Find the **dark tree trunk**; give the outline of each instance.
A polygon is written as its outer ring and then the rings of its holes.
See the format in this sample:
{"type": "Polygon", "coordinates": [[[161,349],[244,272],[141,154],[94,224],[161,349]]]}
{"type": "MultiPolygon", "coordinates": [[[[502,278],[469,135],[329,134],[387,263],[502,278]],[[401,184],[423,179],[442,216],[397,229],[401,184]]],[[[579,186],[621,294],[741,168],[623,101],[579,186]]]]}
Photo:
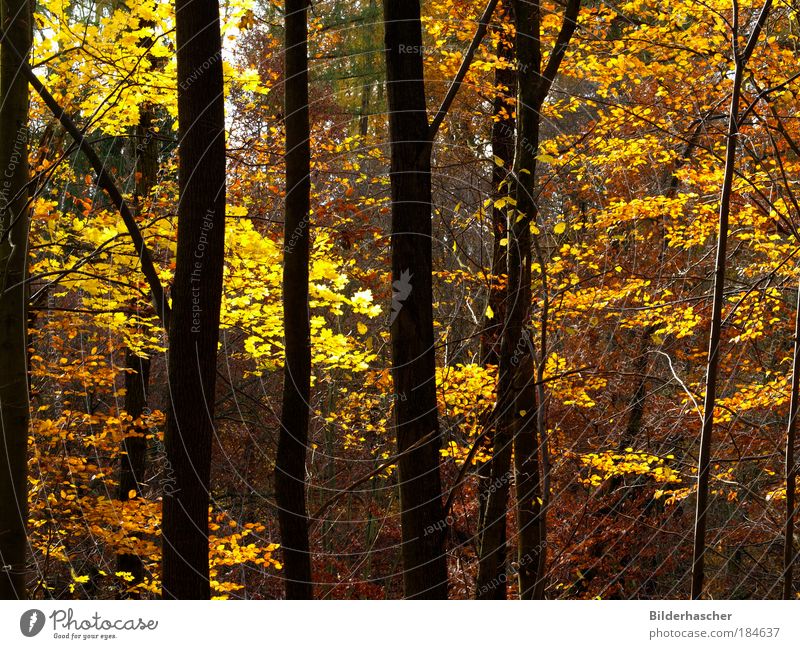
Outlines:
{"type": "MultiPolygon", "coordinates": [[[[498,93],[493,104],[493,122],[491,136],[493,158],[492,177],[492,194],[495,205],[499,199],[508,196],[513,185],[511,173],[514,159],[514,142],[516,127],[514,99],[517,91],[517,74],[514,68],[498,67],[495,71],[495,84],[498,93]]],[[[483,366],[499,364],[503,325],[505,318],[505,286],[500,277],[507,278],[507,247],[502,244],[507,232],[506,207],[494,206],[492,210],[492,224],[493,242],[491,272],[492,276],[489,290],[488,303],[492,313],[486,315],[481,340],[480,360],[483,366]]],[[[487,509],[495,485],[509,469],[508,462],[501,456],[499,471],[494,470],[494,459],[484,463],[478,468],[479,486],[479,516],[478,531],[483,530],[487,522],[487,509]]],[[[504,507],[495,511],[496,522],[495,559],[500,572],[505,572],[506,522],[506,511],[504,507]]],[[[482,599],[506,599],[505,581],[488,588],[485,579],[478,589],[478,596],[482,599]]],[[[512,43],[501,38],[497,48],[497,57],[510,62],[514,60],[514,48],[512,43]]],[[[499,22],[507,24],[513,23],[512,0],[507,0],[499,5],[499,22]]],[[[489,422],[490,430],[487,435],[487,447],[501,449],[495,439],[494,422],[489,422]]]]}
{"type": "Polygon", "coordinates": [[[27,506],[27,448],[29,411],[27,361],[27,251],[30,216],[28,205],[28,80],[20,72],[22,61],[27,59],[32,39],[30,5],[28,0],[3,0],[0,4],[0,24],[5,33],[5,39],[0,49],[0,169],[3,175],[0,189],[0,599],[25,599],[25,571],[27,506]]]}
{"type": "MultiPolygon", "coordinates": [[[[513,186],[511,173],[514,159],[514,140],[516,131],[515,102],[517,87],[517,71],[510,67],[497,67],[495,71],[495,85],[498,90],[493,103],[493,120],[491,132],[491,142],[493,158],[492,175],[492,195],[494,202],[508,195],[513,186]]],[[[480,358],[482,365],[496,365],[499,360],[499,349],[504,318],[505,291],[501,276],[506,275],[506,247],[502,241],[506,236],[506,209],[494,205],[492,209],[492,257],[491,268],[492,280],[490,284],[488,302],[494,317],[486,315],[481,340],[480,358]]],[[[514,61],[514,51],[513,44],[501,38],[497,47],[497,57],[510,63],[514,61]]],[[[506,24],[513,23],[513,13],[510,0],[499,4],[499,22],[506,24]]]]}
{"type": "Polygon", "coordinates": [[[708,489],[714,420],[713,413],[716,402],[716,391],[722,323],[722,308],[725,302],[724,293],[727,256],[727,242],[731,192],[734,178],[738,129],[738,108],[743,72],[742,66],[737,63],[732,94],[727,140],[726,165],[721,196],[717,242],[717,249],[711,322],[706,370],[706,388],[700,444],[692,573],[691,597],[696,600],[701,596],[704,580],[705,535],[708,507],[708,489]]]}
{"type": "Polygon", "coordinates": [[[785,518],[783,594],[783,599],[794,599],[796,593],[793,582],[793,569],[796,558],[796,553],[794,549],[795,509],[795,497],[797,470],[795,458],[796,428],[800,395],[800,286],[797,292],[797,302],[795,318],[794,344],[789,413],[785,454],[786,513],[785,518]]]}
{"type": "Polygon", "coordinates": [[[369,121],[370,99],[372,91],[372,82],[365,84],[362,88],[362,98],[361,107],[359,115],[359,134],[363,139],[367,136],[369,128],[369,121]]]}
{"type": "Polygon", "coordinates": [[[547,476],[546,421],[544,416],[545,400],[542,377],[546,357],[547,297],[545,263],[540,250],[536,247],[542,274],[541,356],[537,373],[533,338],[529,328],[531,305],[531,258],[533,243],[531,226],[537,223],[538,212],[534,192],[541,117],[540,112],[575,29],[580,0],[570,0],[565,10],[562,26],[547,64],[543,71],[540,39],[541,11],[539,2],[514,0],[513,7],[516,30],[515,46],[518,68],[517,130],[513,170],[515,204],[507,213],[507,293],[505,319],[499,364],[498,395],[494,418],[496,424],[491,485],[494,490],[490,494],[481,545],[478,581],[478,597],[501,598],[505,596],[505,569],[498,559],[504,555],[505,509],[507,505],[511,450],[513,444],[518,534],[518,569],[520,598],[543,597],[543,578],[546,543],[544,507],[546,500],[547,476]],[[540,444],[544,466],[544,490],[539,462],[540,444]]]}
{"type": "MultiPolygon", "coordinates": [[[[150,367],[149,359],[139,356],[130,350],[126,350],[126,366],[129,370],[125,377],[125,411],[132,418],[132,422],[122,443],[118,495],[119,500],[124,501],[134,498],[141,497],[143,480],[146,463],[147,442],[146,438],[147,428],[138,424],[147,407],[150,367]]],[[[143,565],[139,556],[134,554],[120,554],[117,561],[117,570],[130,573],[134,579],[131,583],[136,584],[143,580],[143,565]]]]}
{"type": "Polygon", "coordinates": [[[392,232],[392,261],[393,299],[391,332],[396,434],[397,438],[405,597],[411,598],[446,598],[448,590],[446,557],[443,540],[444,530],[439,451],[441,444],[437,410],[432,302],[431,151],[423,74],[422,37],[419,2],[415,0],[384,0],[385,37],[391,154],[392,232]]]}
{"type": "Polygon", "coordinates": [[[508,345],[518,349],[520,340],[528,342],[527,348],[519,355],[519,362],[505,369],[510,375],[503,386],[511,392],[505,401],[514,407],[502,415],[512,432],[515,462],[516,509],[518,530],[519,597],[526,600],[542,594],[538,586],[543,555],[545,533],[538,456],[538,448],[543,431],[537,430],[537,407],[544,408],[544,402],[538,403],[534,378],[535,357],[529,325],[531,304],[531,257],[532,251],[531,226],[537,223],[538,209],[533,194],[535,190],[536,164],[540,134],[540,109],[545,97],[542,93],[540,34],[541,10],[538,2],[516,1],[515,6],[517,59],[519,68],[528,72],[520,75],[517,112],[518,128],[514,166],[516,209],[509,225],[509,314],[506,334],[508,345]]]}
{"type": "Polygon", "coordinates": [[[620,450],[631,446],[637,446],[637,440],[641,432],[645,409],[645,405],[647,394],[647,386],[648,352],[650,336],[657,330],[659,325],[651,325],[641,330],[638,337],[639,341],[638,352],[633,361],[633,374],[636,378],[636,387],[631,396],[628,408],[629,414],[625,430],[619,445],[620,450]]]}
{"type": "Polygon", "coordinates": [[[510,481],[511,451],[510,431],[506,425],[501,413],[509,409],[501,395],[508,395],[509,391],[506,386],[508,370],[503,358],[510,359],[513,353],[506,353],[505,345],[501,348],[500,369],[500,379],[498,383],[498,399],[493,423],[495,427],[493,439],[490,480],[481,530],[480,553],[476,591],[476,599],[505,599],[507,590],[505,569],[506,553],[506,514],[510,481]]]}
{"type": "MultiPolygon", "coordinates": [[[[128,436],[123,440],[118,493],[119,500],[125,501],[142,495],[141,487],[146,469],[146,453],[147,449],[146,428],[139,426],[135,423],[146,411],[149,387],[150,360],[127,349],[126,354],[126,366],[128,370],[125,377],[125,411],[133,420],[128,436]]],[[[140,107],[139,122],[135,129],[133,141],[135,154],[134,174],[135,178],[134,215],[141,218],[145,202],[157,180],[158,168],[158,147],[153,129],[154,111],[148,103],[140,107]]],[[[117,570],[130,573],[134,579],[132,583],[140,583],[144,577],[142,560],[136,554],[123,554],[118,557],[117,570]]],[[[150,39],[143,39],[143,45],[150,46],[150,39]]]]}
{"type": "Polygon", "coordinates": [[[179,168],[178,241],[167,363],[170,405],[166,425],[165,445],[174,480],[163,496],[163,597],[182,599],[207,599],[210,595],[209,577],[208,518],[216,365],[224,257],[225,177],[224,103],[219,9],[215,0],[176,0],[177,63],[178,67],[179,168]]]}
{"type": "Polygon", "coordinates": [[[285,355],[281,425],[275,469],[275,488],[284,564],[284,581],[286,597],[290,599],[310,599],[313,595],[305,482],[306,451],[308,440],[311,360],[309,309],[309,288],[310,134],[308,100],[307,0],[285,0],[285,68],[286,190],[284,244],[283,292],[285,355]]]}
{"type": "Polygon", "coordinates": [[[699,599],[702,594],[704,582],[705,537],[708,509],[708,489],[710,470],[719,359],[719,351],[722,328],[722,309],[726,299],[724,295],[727,264],[727,243],[732,192],[736,169],[736,154],[739,129],[739,104],[746,66],[771,8],[772,0],[766,0],[744,50],[739,47],[739,25],[734,23],[732,38],[735,66],[729,111],[724,175],[720,195],[717,249],[715,265],[711,323],[706,371],[706,387],[698,464],[697,493],[694,533],[691,585],[691,599],[699,599]]]}

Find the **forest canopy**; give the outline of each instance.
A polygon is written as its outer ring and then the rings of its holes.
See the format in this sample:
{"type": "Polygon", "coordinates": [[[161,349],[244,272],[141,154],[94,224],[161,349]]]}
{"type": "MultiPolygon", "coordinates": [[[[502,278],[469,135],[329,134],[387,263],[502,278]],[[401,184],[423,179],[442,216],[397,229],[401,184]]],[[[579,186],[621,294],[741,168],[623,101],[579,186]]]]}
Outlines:
{"type": "Polygon", "coordinates": [[[0,583],[0,599],[182,599],[699,599],[795,599],[797,468],[795,424],[800,380],[800,120],[800,15],[793,3],[758,0],[284,0],[0,0],[0,583]]]}

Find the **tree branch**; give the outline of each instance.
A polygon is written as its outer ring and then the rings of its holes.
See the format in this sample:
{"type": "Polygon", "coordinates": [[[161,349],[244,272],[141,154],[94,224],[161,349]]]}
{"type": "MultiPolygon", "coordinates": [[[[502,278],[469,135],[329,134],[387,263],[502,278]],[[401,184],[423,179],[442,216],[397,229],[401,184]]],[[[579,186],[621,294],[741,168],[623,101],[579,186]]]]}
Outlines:
{"type": "Polygon", "coordinates": [[[352,491],[362,484],[383,471],[387,468],[397,463],[398,459],[402,456],[410,453],[431,441],[435,435],[435,432],[431,432],[418,440],[406,449],[388,460],[382,463],[376,468],[347,486],[341,490],[336,492],[319,507],[310,518],[312,524],[319,522],[330,507],[343,496],[352,491]]]}
{"type": "Polygon", "coordinates": [[[430,142],[434,140],[443,121],[446,116],[469,69],[478,47],[487,32],[489,22],[499,0],[490,0],[479,20],[479,24],[459,69],[442,103],[429,127],[428,138],[430,142]]]}
{"type": "Polygon", "coordinates": [[[543,74],[539,87],[539,93],[540,101],[543,102],[549,92],[562,61],[567,50],[568,46],[577,26],[577,20],[581,4],[581,0],[569,0],[566,7],[562,24],[554,46],[543,74]]]}
{"type": "Polygon", "coordinates": [[[127,229],[140,260],[142,271],[150,288],[153,305],[165,329],[168,331],[170,311],[162,285],[148,249],[134,216],[117,186],[115,179],[107,169],[82,132],[41,82],[27,63],[23,61],[21,65],[21,71],[52,113],[74,140],[79,149],[85,155],[96,172],[98,186],[105,191],[119,212],[127,229]]]}
{"type": "Polygon", "coordinates": [[[742,64],[746,64],[751,56],[756,45],[761,31],[771,10],[772,0],[766,0],[762,8],[752,32],[749,38],[744,51],[741,55],[742,64]]]}

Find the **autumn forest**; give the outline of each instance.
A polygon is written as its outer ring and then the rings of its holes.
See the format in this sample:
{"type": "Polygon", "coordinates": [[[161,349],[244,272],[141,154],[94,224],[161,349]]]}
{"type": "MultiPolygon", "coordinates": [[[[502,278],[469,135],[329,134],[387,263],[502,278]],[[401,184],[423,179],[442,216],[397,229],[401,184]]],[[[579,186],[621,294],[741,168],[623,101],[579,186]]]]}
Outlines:
{"type": "Polygon", "coordinates": [[[0,0],[0,599],[799,599],[798,416],[800,402],[800,6],[790,0],[0,0]]]}

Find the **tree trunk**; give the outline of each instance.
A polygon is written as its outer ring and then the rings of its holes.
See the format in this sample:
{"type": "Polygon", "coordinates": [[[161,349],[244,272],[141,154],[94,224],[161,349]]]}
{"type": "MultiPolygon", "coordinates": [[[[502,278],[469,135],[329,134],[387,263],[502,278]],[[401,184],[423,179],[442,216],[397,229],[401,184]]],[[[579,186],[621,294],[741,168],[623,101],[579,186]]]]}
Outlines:
{"type": "Polygon", "coordinates": [[[360,137],[364,138],[367,136],[369,128],[369,119],[370,99],[372,91],[372,82],[362,85],[362,99],[359,117],[359,133],[360,137]]]}
{"type": "Polygon", "coordinates": [[[704,578],[705,536],[708,505],[708,490],[711,450],[714,420],[713,413],[716,401],[716,390],[722,322],[722,308],[725,300],[724,293],[727,255],[727,243],[730,202],[735,166],[738,129],[738,106],[743,75],[742,66],[737,62],[730,108],[726,157],[726,166],[721,196],[711,324],[706,372],[706,388],[700,444],[694,536],[691,595],[692,599],[698,599],[702,593],[704,578]]]}
{"type": "MultiPolygon", "coordinates": [[[[144,414],[147,404],[150,368],[150,359],[136,355],[132,350],[126,350],[126,366],[129,370],[125,377],[125,411],[133,420],[122,443],[122,450],[118,491],[118,499],[124,501],[142,496],[142,486],[146,462],[147,442],[146,438],[147,428],[136,424],[137,420],[144,414]]],[[[143,575],[143,565],[139,556],[134,554],[120,554],[117,560],[117,571],[130,572],[133,577],[132,584],[142,583],[143,575]]]]}
{"type": "Polygon", "coordinates": [[[691,599],[699,599],[702,595],[704,580],[705,536],[708,510],[708,489],[710,469],[720,345],[722,326],[722,309],[725,302],[725,279],[727,264],[727,243],[731,200],[736,162],[736,153],[739,129],[739,102],[746,64],[751,55],[760,32],[771,8],[771,0],[766,0],[744,51],[739,48],[739,24],[733,23],[732,45],[735,66],[729,111],[725,164],[720,200],[717,250],[715,265],[712,311],[706,372],[706,391],[704,403],[698,467],[696,513],[695,517],[691,587],[691,599]]]}
{"type": "MultiPolygon", "coordinates": [[[[491,136],[493,158],[492,177],[492,194],[494,201],[509,195],[512,185],[511,178],[514,156],[514,139],[516,128],[515,107],[510,98],[516,97],[517,85],[517,74],[515,69],[498,67],[495,71],[495,85],[498,89],[493,106],[493,122],[491,136]]],[[[505,287],[499,277],[507,275],[507,247],[502,243],[506,236],[506,208],[493,206],[492,213],[493,244],[491,274],[488,303],[492,313],[485,316],[481,340],[480,358],[483,366],[499,364],[499,351],[505,318],[505,287]]],[[[494,471],[494,459],[484,463],[478,468],[479,488],[479,535],[488,522],[488,506],[497,481],[509,470],[508,461],[503,467],[501,458],[500,472],[494,471]]],[[[505,505],[492,513],[497,519],[496,537],[493,550],[500,571],[505,572],[506,514],[505,505]]],[[[488,589],[485,571],[484,580],[478,587],[477,596],[482,599],[504,599],[506,595],[505,580],[488,589]]],[[[501,37],[497,47],[497,57],[511,63],[514,59],[514,46],[501,37]]],[[[503,23],[512,23],[513,15],[511,0],[500,3],[499,20],[503,23]]],[[[487,446],[491,449],[502,447],[495,441],[495,433],[492,429],[487,436],[487,446]]],[[[496,422],[489,422],[490,428],[496,422]]]]}
{"type": "MultiPolygon", "coordinates": [[[[118,493],[118,499],[124,502],[132,497],[142,497],[141,487],[146,469],[146,453],[147,449],[146,430],[134,423],[146,411],[149,387],[150,360],[127,349],[126,354],[126,366],[129,370],[125,377],[125,411],[134,421],[129,431],[130,435],[123,440],[118,493]]],[[[158,167],[158,145],[154,137],[153,124],[155,117],[153,108],[147,103],[140,107],[139,120],[134,133],[134,149],[135,153],[134,170],[134,214],[141,219],[144,202],[157,181],[158,167]]],[[[144,577],[142,560],[135,554],[121,554],[117,561],[117,571],[130,572],[134,579],[132,583],[140,583],[144,577]]],[[[144,46],[150,46],[150,38],[142,40],[144,46]]]]}
{"type": "Polygon", "coordinates": [[[399,457],[398,461],[405,596],[409,598],[446,598],[448,590],[446,557],[443,540],[446,530],[443,518],[442,491],[439,465],[441,442],[437,410],[432,298],[431,153],[423,73],[422,32],[419,0],[384,0],[385,38],[391,155],[392,234],[392,265],[393,293],[391,337],[396,432],[399,457]]]}
{"type": "Polygon", "coordinates": [[[487,598],[505,596],[505,572],[498,559],[502,551],[511,449],[513,444],[518,534],[519,593],[521,598],[542,597],[546,536],[544,512],[545,497],[539,460],[540,443],[545,475],[544,487],[547,488],[547,449],[545,443],[545,394],[542,381],[546,357],[547,299],[545,260],[537,247],[542,276],[543,309],[542,314],[541,355],[537,374],[533,341],[530,331],[532,224],[536,224],[538,213],[534,195],[536,164],[539,142],[541,110],[576,26],[580,0],[569,0],[559,35],[543,72],[540,43],[541,13],[540,3],[515,0],[513,6],[516,28],[515,46],[518,68],[517,130],[513,170],[515,205],[507,213],[507,282],[506,317],[499,362],[498,394],[495,414],[496,428],[492,474],[492,491],[487,508],[486,525],[482,539],[478,581],[478,595],[487,598]],[[493,593],[499,587],[501,594],[493,593]]]}
{"type": "MultiPolygon", "coordinates": [[[[514,155],[514,138],[516,130],[515,105],[511,98],[516,98],[517,86],[517,71],[510,67],[496,67],[495,72],[495,86],[498,90],[493,103],[493,119],[491,133],[491,142],[493,158],[492,175],[492,196],[495,201],[509,195],[514,155]]],[[[480,358],[482,365],[496,365],[499,360],[499,348],[502,331],[504,298],[505,294],[503,284],[499,278],[506,273],[506,247],[502,241],[506,236],[506,210],[501,207],[492,207],[492,258],[491,267],[492,279],[490,284],[488,303],[494,316],[486,315],[481,338],[480,358]]],[[[514,61],[514,49],[512,44],[501,38],[497,47],[497,57],[510,63],[514,61]]],[[[512,0],[507,0],[499,5],[499,22],[506,24],[513,22],[512,0]]]]}
{"type": "Polygon", "coordinates": [[[790,404],[785,454],[786,508],[785,522],[784,553],[783,599],[795,599],[795,592],[793,582],[793,568],[796,555],[794,548],[795,497],[797,468],[795,461],[796,424],[800,394],[800,286],[797,293],[797,301],[795,324],[790,404]]]}
{"type": "Polygon", "coordinates": [[[284,563],[285,594],[288,599],[310,599],[313,595],[305,482],[308,435],[311,362],[309,308],[309,290],[310,134],[308,100],[307,0],[285,0],[285,75],[286,183],[283,286],[285,357],[281,424],[275,470],[275,487],[284,563]]]}
{"type": "Polygon", "coordinates": [[[176,0],[176,23],[178,75],[179,167],[178,242],[167,361],[170,395],[165,440],[166,454],[175,480],[163,501],[163,597],[181,599],[207,599],[210,595],[209,574],[208,519],[216,366],[224,255],[224,235],[226,199],[225,176],[224,102],[219,7],[215,0],[176,0]]]}
{"type": "Polygon", "coordinates": [[[27,447],[29,410],[27,360],[27,251],[30,216],[28,201],[28,86],[26,78],[20,73],[22,61],[27,59],[32,37],[30,5],[27,0],[3,0],[0,4],[0,21],[6,37],[0,49],[0,168],[2,175],[0,186],[0,414],[0,487],[0,599],[21,599],[26,597],[25,575],[27,504],[27,447]]]}
{"type": "Polygon", "coordinates": [[[512,433],[515,464],[516,508],[518,531],[519,598],[529,599],[538,594],[536,587],[540,577],[541,557],[545,549],[543,544],[545,536],[538,456],[539,439],[543,431],[537,431],[537,406],[544,407],[543,403],[537,404],[532,336],[528,329],[531,305],[531,258],[532,250],[531,225],[537,223],[538,209],[534,199],[536,167],[540,133],[540,110],[542,105],[540,32],[541,10],[538,2],[515,1],[517,59],[519,67],[528,73],[520,75],[517,112],[518,126],[514,168],[516,206],[509,227],[509,315],[506,329],[507,345],[513,352],[520,349],[520,341],[527,341],[527,348],[520,354],[518,363],[506,364],[507,376],[503,387],[511,392],[505,400],[514,407],[500,415],[512,433]]]}

